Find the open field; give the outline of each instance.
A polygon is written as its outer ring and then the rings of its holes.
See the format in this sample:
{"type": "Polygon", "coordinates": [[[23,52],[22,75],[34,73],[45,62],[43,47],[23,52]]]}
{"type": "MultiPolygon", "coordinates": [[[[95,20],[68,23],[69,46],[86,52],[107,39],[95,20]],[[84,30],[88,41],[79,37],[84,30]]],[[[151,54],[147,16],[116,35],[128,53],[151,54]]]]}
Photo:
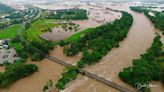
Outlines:
{"type": "Polygon", "coordinates": [[[95,28],[89,28],[87,29],[86,29],[77,33],[76,33],[65,39],[66,41],[70,42],[75,41],[85,34],[85,33],[89,32],[94,31],[95,28]]]}
{"type": "Polygon", "coordinates": [[[39,20],[38,20],[31,24],[29,29],[24,31],[26,33],[24,33],[26,38],[30,41],[34,40],[38,41],[42,41],[39,37],[39,35],[43,33],[43,30],[45,30],[49,28],[52,28],[58,24],[55,24],[55,20],[49,19],[51,20],[47,19],[41,19],[39,20]]]}
{"type": "Polygon", "coordinates": [[[7,39],[14,38],[18,33],[20,25],[18,24],[14,25],[13,25],[9,27],[2,30],[0,30],[0,39],[7,39]]]}

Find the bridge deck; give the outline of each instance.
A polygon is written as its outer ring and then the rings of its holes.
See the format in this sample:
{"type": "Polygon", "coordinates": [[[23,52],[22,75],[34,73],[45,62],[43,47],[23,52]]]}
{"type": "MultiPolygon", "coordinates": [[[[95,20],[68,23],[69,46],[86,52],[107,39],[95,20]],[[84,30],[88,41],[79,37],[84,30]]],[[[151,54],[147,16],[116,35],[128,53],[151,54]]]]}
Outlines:
{"type": "MultiPolygon", "coordinates": [[[[82,74],[87,76],[91,78],[99,81],[103,83],[116,89],[120,91],[121,92],[134,92],[130,90],[115,83],[111,81],[105,79],[96,75],[82,69],[81,69],[78,71],[82,74]]],[[[71,67],[72,65],[65,62],[54,57],[50,56],[46,56],[46,58],[59,64],[63,65],[67,67],[71,67]]]]}

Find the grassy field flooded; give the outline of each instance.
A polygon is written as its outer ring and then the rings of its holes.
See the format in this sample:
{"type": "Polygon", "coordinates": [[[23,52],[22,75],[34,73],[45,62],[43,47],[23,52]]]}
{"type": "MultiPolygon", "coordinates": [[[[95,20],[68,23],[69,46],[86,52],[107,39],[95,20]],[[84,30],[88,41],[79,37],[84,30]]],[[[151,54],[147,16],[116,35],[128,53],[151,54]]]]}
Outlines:
{"type": "MultiPolygon", "coordinates": [[[[87,10],[88,14],[88,19],[86,20],[72,20],[69,22],[79,25],[79,28],[76,30],[64,30],[64,29],[59,27],[59,28],[54,27],[53,29],[52,27],[52,32],[46,32],[39,36],[41,36],[41,38],[52,41],[57,41],[65,39],[71,35],[83,30],[88,29],[86,28],[91,28],[99,26],[108,22],[111,22],[115,20],[116,19],[120,19],[121,17],[121,13],[112,11],[113,10],[107,9],[104,7],[95,7],[91,5],[85,5],[81,4],[83,5],[78,6],[78,8],[87,10]]],[[[48,4],[46,8],[46,5],[35,5],[38,7],[45,9],[49,9],[49,7],[53,7],[52,5],[54,4],[50,4],[49,6],[48,4]]],[[[66,7],[62,4],[55,4],[59,7],[57,8],[64,9],[69,9],[69,7],[66,7]]],[[[51,10],[53,10],[57,9],[55,8],[53,9],[51,10]]],[[[71,7],[74,8],[76,7],[71,7]]]]}

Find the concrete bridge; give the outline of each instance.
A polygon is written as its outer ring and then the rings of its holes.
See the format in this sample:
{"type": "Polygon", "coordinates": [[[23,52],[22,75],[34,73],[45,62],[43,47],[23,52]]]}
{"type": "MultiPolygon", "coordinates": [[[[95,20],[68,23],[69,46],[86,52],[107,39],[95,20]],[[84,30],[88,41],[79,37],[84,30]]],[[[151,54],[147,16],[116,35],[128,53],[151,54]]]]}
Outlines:
{"type": "MultiPolygon", "coordinates": [[[[116,89],[120,91],[121,92],[135,92],[131,90],[130,90],[115,83],[111,81],[105,79],[96,75],[82,69],[79,69],[79,73],[82,73],[80,74],[85,75],[91,78],[101,82],[116,89]]],[[[63,65],[67,67],[71,67],[72,65],[65,62],[54,57],[50,56],[46,56],[46,58],[59,64],[63,65]]]]}

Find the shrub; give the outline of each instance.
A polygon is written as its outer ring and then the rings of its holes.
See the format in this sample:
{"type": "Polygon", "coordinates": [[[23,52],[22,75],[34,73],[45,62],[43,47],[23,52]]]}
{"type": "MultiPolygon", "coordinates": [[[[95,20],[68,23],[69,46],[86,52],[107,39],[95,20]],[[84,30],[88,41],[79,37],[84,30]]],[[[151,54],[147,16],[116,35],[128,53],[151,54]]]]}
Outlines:
{"type": "Polygon", "coordinates": [[[22,78],[32,74],[33,73],[38,70],[37,66],[33,64],[24,64],[20,62],[16,62],[13,64],[7,65],[5,68],[5,72],[4,73],[0,73],[0,87],[4,87],[3,88],[10,86],[9,85],[15,81],[16,81],[22,78]]]}

